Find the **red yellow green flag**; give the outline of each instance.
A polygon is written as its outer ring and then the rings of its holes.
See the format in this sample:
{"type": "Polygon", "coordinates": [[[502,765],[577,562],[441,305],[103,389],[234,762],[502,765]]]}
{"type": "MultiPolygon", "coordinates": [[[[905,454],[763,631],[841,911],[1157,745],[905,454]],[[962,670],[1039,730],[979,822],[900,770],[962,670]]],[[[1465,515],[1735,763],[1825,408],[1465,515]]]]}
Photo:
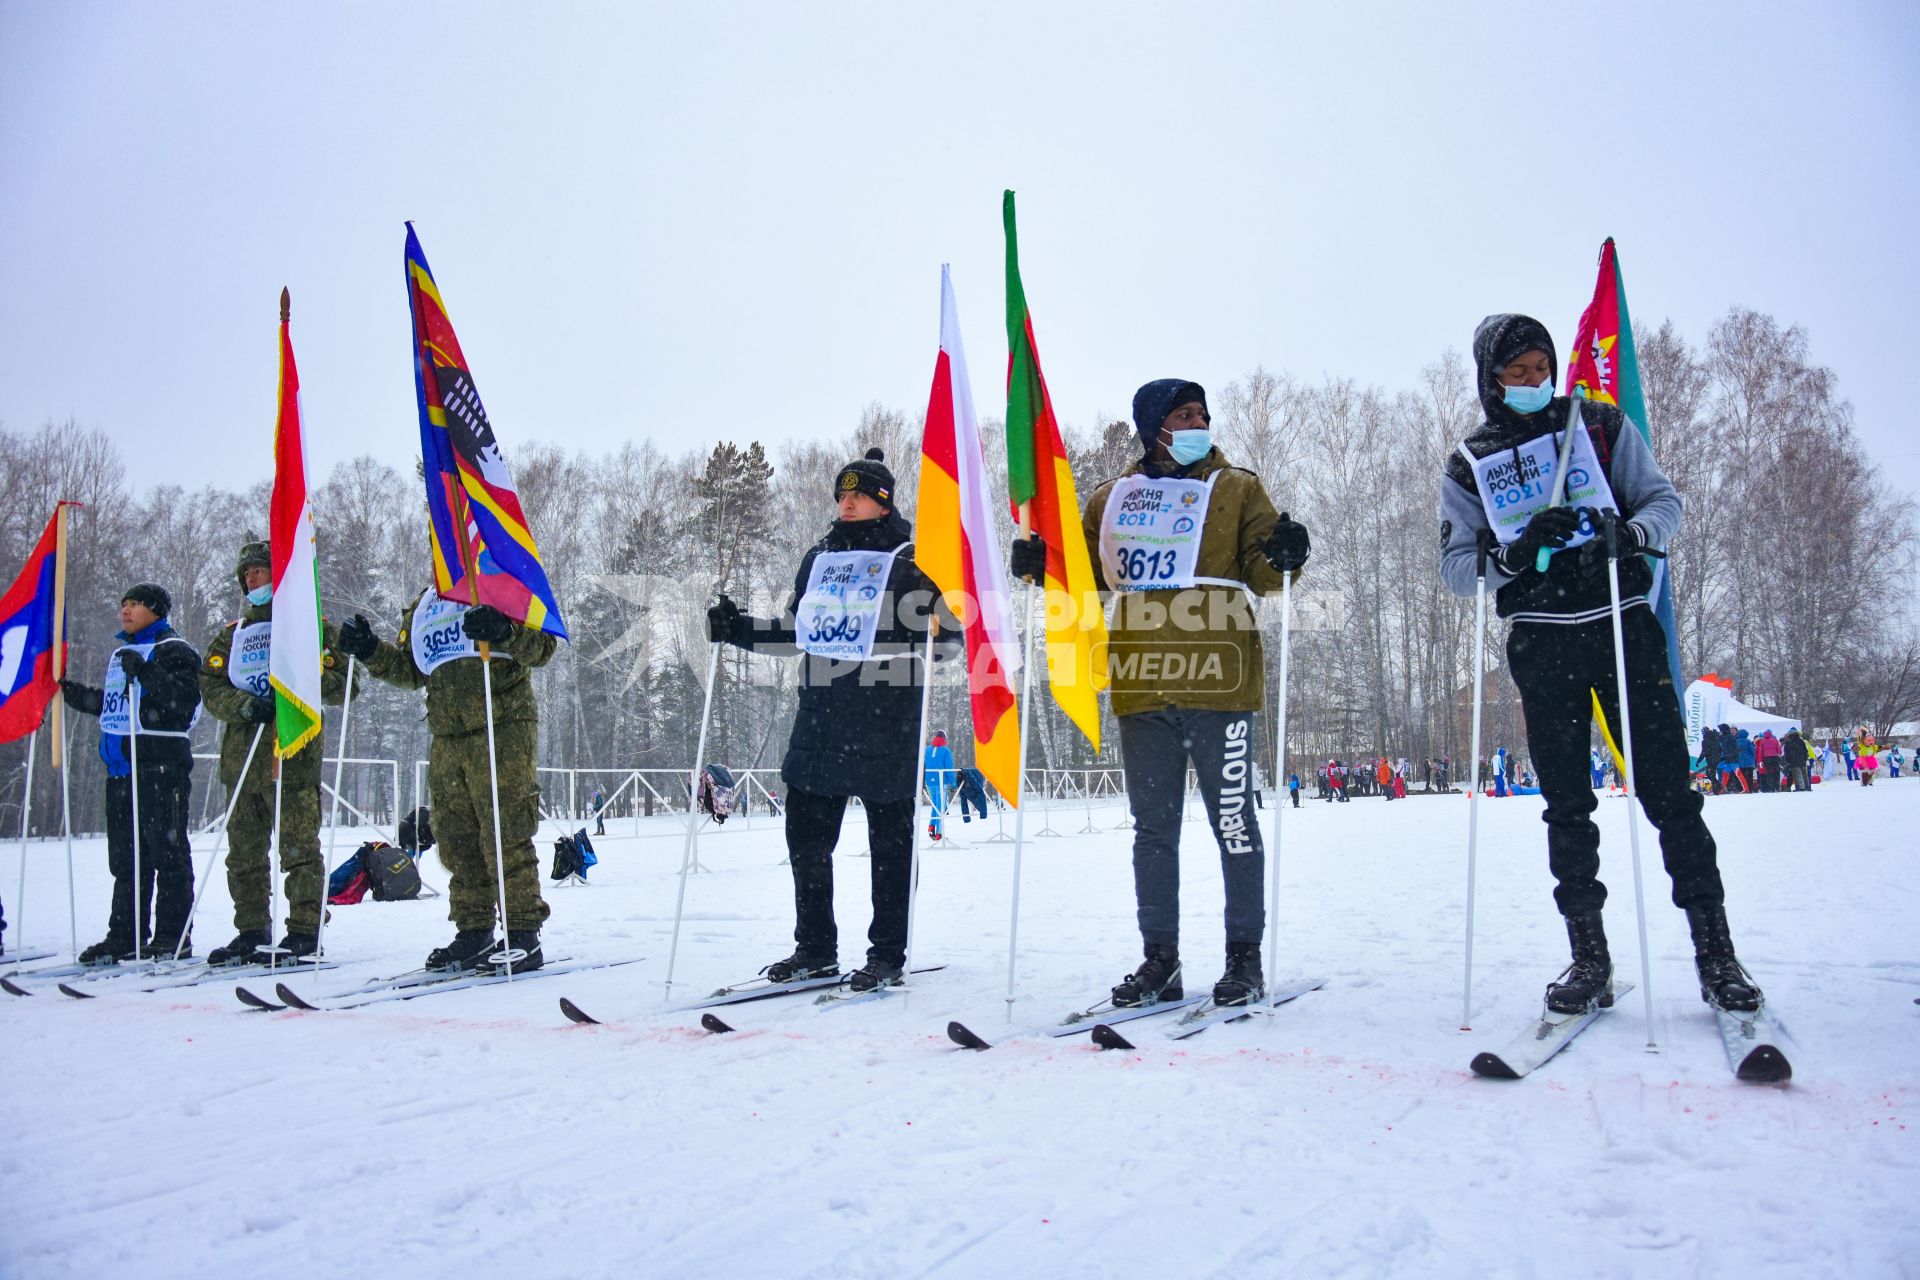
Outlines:
{"type": "Polygon", "coordinates": [[[1101,742],[1097,695],[1107,684],[1107,672],[1094,658],[1107,652],[1107,633],[1082,526],[1077,492],[1043,375],[1018,265],[1014,191],[1003,195],[1006,265],[1007,332],[1009,347],[1007,429],[1010,500],[1019,519],[1023,508],[1029,528],[1044,540],[1047,550],[1045,584],[1048,682],[1056,702],[1097,751],[1101,742]]]}

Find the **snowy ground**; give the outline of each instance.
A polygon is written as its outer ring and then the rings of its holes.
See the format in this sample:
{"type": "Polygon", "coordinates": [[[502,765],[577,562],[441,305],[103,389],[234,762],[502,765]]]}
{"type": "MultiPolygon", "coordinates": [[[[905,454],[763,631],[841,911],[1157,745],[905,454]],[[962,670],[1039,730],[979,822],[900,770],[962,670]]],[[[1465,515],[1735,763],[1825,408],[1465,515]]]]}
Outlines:
{"type": "MultiPolygon", "coordinates": [[[[1920,829],[1920,783],[1713,800],[1708,811],[1721,843],[1736,941],[1798,1040],[1795,1083],[1780,1088],[1736,1084],[1698,998],[1683,917],[1666,903],[1656,845],[1646,841],[1658,1053],[1647,1051],[1638,993],[1532,1078],[1516,1083],[1473,1078],[1465,1069],[1475,1049],[1500,1046],[1535,1010],[1566,942],[1549,898],[1538,803],[1525,797],[1484,804],[1473,1032],[1460,1031],[1464,798],[1316,804],[1288,813],[1279,920],[1282,974],[1327,977],[1275,1019],[1223,1027],[1176,1046],[1137,1022],[1138,1052],[1101,1053],[1084,1042],[1011,1039],[985,1054],[953,1047],[943,1028],[951,1017],[993,1038],[1009,1030],[1004,996],[1010,856],[979,825],[929,855],[923,876],[917,961],[946,964],[907,997],[818,1011],[802,997],[734,1008],[737,1035],[709,1036],[663,1000],[681,842],[670,820],[598,840],[591,888],[551,888],[550,955],[645,961],[598,972],[331,1013],[247,1013],[227,983],[142,995],[124,980],[96,984],[94,1001],[0,997],[0,1276],[1898,1275],[1920,1274],[1920,946],[1912,833],[1920,829]],[[578,1028],[560,1019],[556,997],[566,994],[609,1024],[578,1028]]],[[[1030,842],[1021,927],[1019,1028],[1093,1000],[1137,956],[1122,811],[1112,801],[1092,813],[1100,832],[1030,842]]],[[[750,974],[788,949],[789,877],[777,825],[736,821],[700,845],[711,873],[691,878],[675,1002],[750,974]]],[[[329,948],[345,966],[305,982],[315,995],[411,967],[448,933],[440,901],[335,909],[329,948]]],[[[1197,985],[1218,972],[1220,876],[1204,824],[1186,827],[1184,950],[1197,985]]],[[[1615,955],[1638,978],[1623,803],[1602,802],[1615,955]]],[[[27,942],[66,943],[58,845],[33,846],[27,942]]],[[[842,840],[839,890],[843,962],[858,963],[867,917],[863,827],[842,840]]],[[[83,942],[105,919],[106,871],[100,842],[80,848],[83,942]]],[[[203,948],[228,936],[218,876],[197,940],[203,948]]],[[[1083,809],[1062,806],[1051,826],[1069,834],[1088,824],[1083,809]]],[[[3,856],[10,914],[16,864],[3,856]]]]}

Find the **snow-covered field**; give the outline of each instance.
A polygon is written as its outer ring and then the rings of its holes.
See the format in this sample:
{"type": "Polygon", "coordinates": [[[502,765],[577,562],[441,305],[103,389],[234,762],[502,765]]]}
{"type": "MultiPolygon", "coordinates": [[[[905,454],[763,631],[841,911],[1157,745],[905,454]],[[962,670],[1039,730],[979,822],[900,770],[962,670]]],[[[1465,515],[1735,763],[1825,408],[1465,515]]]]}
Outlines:
{"type": "MultiPolygon", "coordinates": [[[[1444,1275],[1920,1275],[1920,946],[1913,834],[1920,828],[1920,783],[1710,800],[1737,943],[1797,1040],[1788,1087],[1737,1084],[1699,997],[1651,832],[1645,846],[1658,1052],[1647,1049],[1638,992],[1532,1077],[1518,1083],[1472,1077],[1470,1057],[1506,1043],[1564,960],[1536,798],[1484,804],[1472,1033],[1459,1030],[1466,803],[1463,797],[1312,803],[1289,813],[1281,863],[1281,976],[1324,975],[1327,985],[1274,1016],[1173,1044],[1152,1018],[1126,1027],[1138,1052],[1100,1052],[1083,1040],[1007,1039],[985,1054],[956,1049],[943,1033],[959,1017],[991,1039],[1092,1002],[1137,956],[1126,831],[1111,800],[1091,812],[1100,833],[1031,840],[1025,865],[1018,1006],[1004,1006],[1010,846],[984,843],[980,822],[928,854],[915,962],[947,965],[908,995],[818,1010],[804,997],[736,1006],[731,1036],[669,1011],[663,993],[681,843],[674,820],[616,821],[589,887],[552,888],[549,957],[645,959],[620,968],[322,1014],[246,1012],[227,982],[143,995],[126,978],[91,984],[99,998],[0,997],[0,1276],[1138,1276],[1444,1275]],[[563,994],[607,1021],[601,1028],[566,1023],[556,1010],[563,994]]],[[[776,823],[709,831],[688,885],[675,1003],[703,994],[787,953],[791,885],[776,823]]],[[[310,995],[412,967],[449,932],[441,900],[335,909],[328,945],[342,968],[303,979],[310,995]]],[[[1203,823],[1187,826],[1183,946],[1192,985],[1218,974],[1221,876],[1203,823]]],[[[1639,979],[1624,803],[1603,800],[1610,933],[1622,975],[1639,979]]],[[[58,845],[33,845],[26,939],[65,946],[64,872],[58,845]]],[[[838,861],[843,963],[858,964],[867,920],[864,827],[850,824],[838,861]]],[[[82,943],[101,931],[107,888],[102,842],[80,846],[82,943]]],[[[218,875],[196,932],[202,951],[230,931],[218,875]]],[[[1073,833],[1089,822],[1082,808],[1063,805],[1051,825],[1073,833]]],[[[11,915],[17,864],[0,854],[11,915]]]]}

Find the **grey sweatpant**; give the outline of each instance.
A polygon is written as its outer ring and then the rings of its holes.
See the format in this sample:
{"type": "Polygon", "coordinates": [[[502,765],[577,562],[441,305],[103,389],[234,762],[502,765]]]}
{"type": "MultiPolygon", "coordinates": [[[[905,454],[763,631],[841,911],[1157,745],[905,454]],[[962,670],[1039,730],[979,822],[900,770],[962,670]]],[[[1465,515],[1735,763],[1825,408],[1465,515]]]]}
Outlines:
{"type": "Polygon", "coordinates": [[[1264,849],[1254,813],[1252,771],[1253,713],[1170,708],[1119,717],[1122,762],[1135,831],[1133,862],[1139,925],[1144,944],[1177,944],[1179,929],[1179,852],[1186,768],[1191,758],[1214,836],[1220,846],[1225,889],[1225,938],[1228,943],[1260,943],[1264,933],[1264,849]]]}

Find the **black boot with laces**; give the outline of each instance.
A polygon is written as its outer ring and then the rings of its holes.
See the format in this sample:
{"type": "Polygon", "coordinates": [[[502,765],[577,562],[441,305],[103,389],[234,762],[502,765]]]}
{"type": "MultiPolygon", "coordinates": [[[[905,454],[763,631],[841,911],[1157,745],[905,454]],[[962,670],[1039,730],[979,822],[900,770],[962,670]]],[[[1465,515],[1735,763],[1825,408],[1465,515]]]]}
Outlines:
{"type": "Polygon", "coordinates": [[[481,930],[459,930],[451,942],[430,952],[425,964],[426,969],[458,972],[472,969],[498,948],[492,928],[481,930]]]}
{"type": "Polygon", "coordinates": [[[1731,941],[1728,921],[1722,902],[1690,906],[1686,910],[1696,953],[1696,970],[1700,980],[1702,1001],[1732,1012],[1754,1012],[1761,1007],[1763,993],[1738,960],[1731,941]]]}
{"type": "Polygon", "coordinates": [[[768,965],[760,972],[772,983],[779,984],[818,977],[829,977],[839,975],[837,956],[827,953],[811,952],[801,948],[787,958],[768,965]]]}
{"type": "Polygon", "coordinates": [[[1214,1004],[1225,1006],[1250,1004],[1262,999],[1267,992],[1262,969],[1259,943],[1227,943],[1225,973],[1214,986],[1212,996],[1214,1004]]]}
{"type": "Polygon", "coordinates": [[[1581,1014],[1596,1008],[1610,1008],[1614,1001],[1611,979],[1611,962],[1601,914],[1594,912],[1585,915],[1567,918],[1566,922],[1572,953],[1572,962],[1559,979],[1548,986],[1545,1001],[1547,1009],[1556,1014],[1581,1014]]]}
{"type": "Polygon", "coordinates": [[[848,984],[853,992],[866,992],[885,986],[900,986],[903,981],[903,965],[886,960],[870,958],[866,964],[851,975],[848,984]]]}
{"type": "Polygon", "coordinates": [[[1128,1008],[1184,998],[1181,976],[1181,965],[1176,944],[1147,944],[1144,948],[1144,960],[1137,970],[1112,989],[1112,1002],[1117,1008],[1128,1008]]]}

